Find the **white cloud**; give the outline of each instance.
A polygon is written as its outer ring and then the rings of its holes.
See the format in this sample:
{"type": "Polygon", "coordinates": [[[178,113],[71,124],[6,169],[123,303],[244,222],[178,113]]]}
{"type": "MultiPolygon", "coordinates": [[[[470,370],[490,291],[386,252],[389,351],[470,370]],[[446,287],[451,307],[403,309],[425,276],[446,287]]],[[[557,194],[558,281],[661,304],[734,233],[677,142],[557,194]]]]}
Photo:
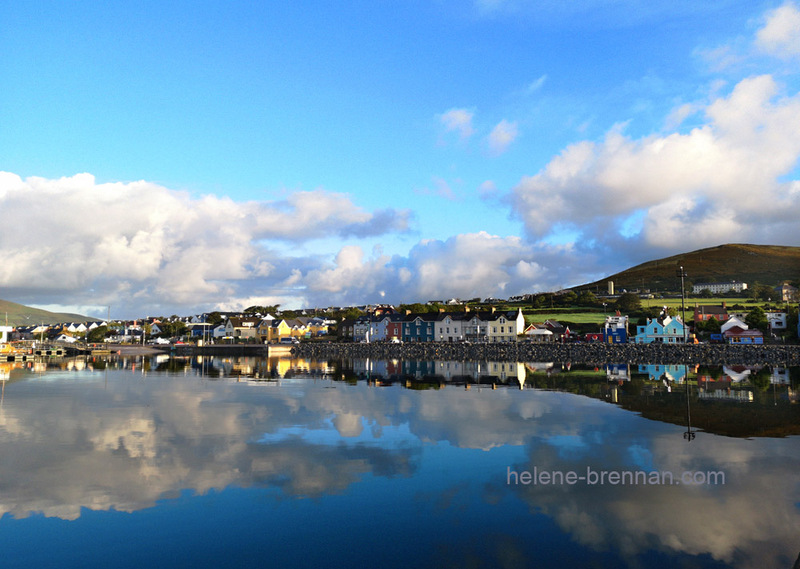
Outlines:
{"type": "Polygon", "coordinates": [[[438,116],[439,121],[443,124],[447,132],[456,131],[462,140],[468,139],[474,132],[472,124],[474,113],[464,108],[453,108],[438,116]]]}
{"type": "Polygon", "coordinates": [[[769,54],[784,58],[792,58],[800,55],[800,11],[793,2],[787,2],[778,8],[767,13],[765,25],[757,33],[755,41],[757,48],[769,54]]]}
{"type": "Polygon", "coordinates": [[[535,92],[542,88],[547,79],[547,74],[542,75],[534,81],[529,84],[527,88],[527,93],[530,94],[535,92]]]}
{"type": "Polygon", "coordinates": [[[492,129],[487,139],[490,152],[495,155],[503,154],[518,136],[518,127],[516,122],[510,122],[504,119],[492,129]]]}
{"type": "Polygon", "coordinates": [[[198,198],[148,182],[98,184],[92,175],[84,174],[59,179],[29,178],[24,180],[12,173],[0,173],[0,263],[4,267],[0,280],[4,295],[39,304],[113,305],[118,310],[139,308],[154,313],[160,305],[183,306],[222,302],[246,287],[292,287],[291,271],[309,263],[308,259],[293,267],[294,259],[281,258],[269,248],[270,240],[298,242],[314,239],[375,236],[408,229],[409,211],[383,210],[368,212],[355,205],[348,196],[319,190],[292,194],[282,202],[236,202],[226,197],[204,196],[198,198]]]}
{"type": "Polygon", "coordinates": [[[800,200],[781,179],[795,167],[800,156],[800,139],[795,135],[800,119],[800,95],[785,96],[770,75],[742,80],[728,96],[716,99],[704,109],[706,123],[686,134],[677,133],[633,139],[625,135],[622,127],[612,128],[601,142],[582,141],[569,146],[536,175],[523,179],[512,193],[513,206],[531,235],[542,238],[552,231],[556,223],[571,225],[582,233],[585,239],[608,244],[618,239],[622,220],[635,213],[643,214],[642,229],[638,237],[639,243],[666,252],[694,249],[723,242],[754,242],[791,243],[800,238],[798,226],[785,212],[799,210],[800,200]]]}

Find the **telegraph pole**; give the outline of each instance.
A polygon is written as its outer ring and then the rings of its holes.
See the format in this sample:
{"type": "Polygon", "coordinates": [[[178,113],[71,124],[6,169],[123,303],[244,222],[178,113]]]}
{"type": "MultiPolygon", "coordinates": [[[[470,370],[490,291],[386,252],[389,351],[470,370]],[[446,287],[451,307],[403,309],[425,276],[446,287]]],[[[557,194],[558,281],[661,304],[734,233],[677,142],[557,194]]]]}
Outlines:
{"type": "Polygon", "coordinates": [[[681,297],[682,303],[681,305],[682,317],[684,344],[686,344],[688,339],[687,335],[688,331],[685,319],[685,291],[684,280],[688,275],[685,271],[683,266],[680,266],[675,274],[680,277],[681,281],[681,297]]]}

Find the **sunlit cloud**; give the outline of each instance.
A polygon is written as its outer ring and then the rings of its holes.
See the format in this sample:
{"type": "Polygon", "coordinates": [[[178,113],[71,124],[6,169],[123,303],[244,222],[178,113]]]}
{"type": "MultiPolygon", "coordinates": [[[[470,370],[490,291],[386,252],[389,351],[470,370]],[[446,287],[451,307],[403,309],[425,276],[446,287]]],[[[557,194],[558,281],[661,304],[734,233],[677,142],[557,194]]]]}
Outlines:
{"type": "Polygon", "coordinates": [[[445,128],[446,132],[456,132],[462,140],[468,139],[474,132],[472,121],[474,116],[473,112],[463,108],[453,108],[438,116],[438,120],[445,128]]]}
{"type": "Polygon", "coordinates": [[[755,43],[760,50],[775,56],[783,58],[793,58],[800,55],[800,9],[792,2],[787,2],[781,6],[767,13],[764,26],[757,31],[755,43]]]}
{"type": "Polygon", "coordinates": [[[518,126],[516,122],[510,122],[504,119],[493,128],[487,139],[490,152],[494,155],[498,155],[504,153],[508,148],[516,139],[518,135],[518,126]]]}
{"type": "Polygon", "coordinates": [[[511,194],[511,205],[533,239],[545,238],[553,229],[555,220],[572,226],[587,240],[605,243],[616,239],[621,221],[635,213],[642,214],[642,228],[634,241],[657,252],[674,252],[729,242],[796,243],[800,235],[797,224],[786,213],[800,208],[800,198],[793,183],[782,180],[796,166],[800,152],[800,143],[795,128],[800,118],[800,95],[786,95],[771,76],[765,75],[743,79],[729,95],[717,98],[702,109],[706,122],[685,135],[676,132],[635,139],[626,135],[623,126],[612,128],[601,142],[583,141],[569,145],[538,174],[524,178],[511,194]]]}

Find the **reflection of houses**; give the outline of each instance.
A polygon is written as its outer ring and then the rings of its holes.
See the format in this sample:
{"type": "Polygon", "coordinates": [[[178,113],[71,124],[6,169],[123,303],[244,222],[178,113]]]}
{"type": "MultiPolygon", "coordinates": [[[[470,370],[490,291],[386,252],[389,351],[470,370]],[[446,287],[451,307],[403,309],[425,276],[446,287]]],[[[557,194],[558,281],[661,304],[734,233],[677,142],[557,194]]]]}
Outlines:
{"type": "Polygon", "coordinates": [[[629,364],[606,364],[606,372],[607,380],[612,381],[629,381],[631,380],[629,364]]]}
{"type": "Polygon", "coordinates": [[[524,364],[526,369],[532,373],[543,372],[549,375],[553,372],[555,365],[553,362],[530,362],[525,364],[524,364]]]}
{"type": "Polygon", "coordinates": [[[524,383],[526,375],[525,364],[514,362],[435,360],[388,360],[354,359],[352,363],[353,372],[357,375],[371,377],[377,379],[396,379],[401,377],[432,381],[461,383],[466,381],[476,383],[497,382],[501,383],[516,382],[520,384],[524,383]]]}
{"type": "Polygon", "coordinates": [[[741,382],[748,379],[752,372],[751,368],[744,366],[723,366],[723,374],[728,377],[731,381],[736,382],[741,382]]]}
{"type": "Polygon", "coordinates": [[[672,365],[653,364],[651,365],[639,365],[638,368],[639,373],[648,375],[648,379],[658,381],[663,379],[669,382],[682,383],[686,377],[687,371],[687,367],[683,365],[670,364],[672,365]]]}
{"type": "Polygon", "coordinates": [[[703,391],[698,392],[698,398],[704,400],[730,401],[735,402],[752,402],[754,399],[753,392],[748,390],[740,390],[736,389],[732,390],[728,389],[717,389],[719,390],[703,391]]]}
{"type": "Polygon", "coordinates": [[[788,368],[782,367],[774,367],[770,376],[770,381],[772,384],[783,385],[788,385],[791,383],[790,376],[788,368]]]}
{"type": "Polygon", "coordinates": [[[517,362],[487,362],[486,371],[488,372],[488,376],[499,378],[501,382],[505,383],[511,380],[517,380],[520,384],[524,382],[526,375],[524,364],[517,362]]]}

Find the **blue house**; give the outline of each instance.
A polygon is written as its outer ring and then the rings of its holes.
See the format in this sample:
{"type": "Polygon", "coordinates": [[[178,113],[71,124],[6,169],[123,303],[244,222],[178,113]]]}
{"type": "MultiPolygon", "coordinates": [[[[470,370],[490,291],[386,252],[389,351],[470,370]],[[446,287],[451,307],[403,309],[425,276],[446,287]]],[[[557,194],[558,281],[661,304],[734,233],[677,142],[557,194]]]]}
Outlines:
{"type": "Polygon", "coordinates": [[[661,381],[666,379],[668,382],[681,383],[685,380],[688,371],[686,366],[672,364],[668,365],[658,364],[650,365],[639,365],[638,370],[640,374],[647,374],[649,380],[661,381]]]}
{"type": "Polygon", "coordinates": [[[402,340],[405,342],[433,342],[435,338],[434,323],[439,313],[428,313],[426,314],[411,314],[406,317],[402,324],[402,340]]]}
{"type": "Polygon", "coordinates": [[[606,319],[603,331],[603,339],[604,343],[626,343],[627,339],[628,317],[617,315],[615,316],[607,316],[606,319]]]}
{"type": "Polygon", "coordinates": [[[634,343],[683,343],[685,336],[685,327],[679,317],[671,317],[663,314],[661,317],[654,319],[647,319],[646,325],[642,326],[637,326],[637,333],[634,339],[634,343]]]}

